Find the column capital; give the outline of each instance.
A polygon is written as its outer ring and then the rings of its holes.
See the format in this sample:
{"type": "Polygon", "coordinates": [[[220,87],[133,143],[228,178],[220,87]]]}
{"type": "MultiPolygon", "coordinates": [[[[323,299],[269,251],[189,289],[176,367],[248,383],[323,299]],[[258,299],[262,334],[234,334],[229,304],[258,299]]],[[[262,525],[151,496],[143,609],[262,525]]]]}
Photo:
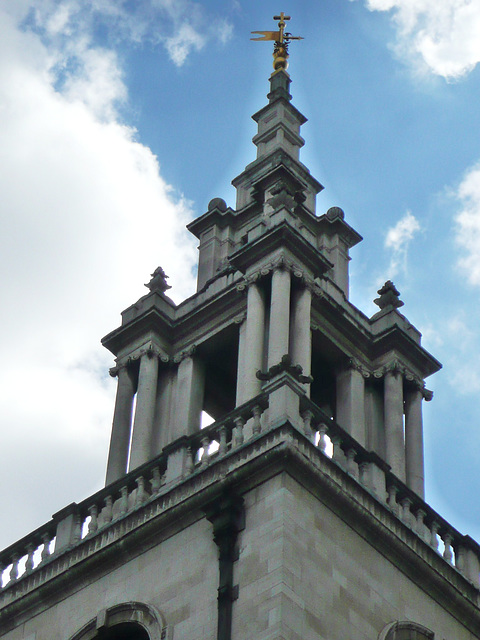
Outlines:
{"type": "Polygon", "coordinates": [[[359,372],[367,380],[371,375],[370,370],[358,359],[354,357],[350,357],[340,366],[338,367],[337,374],[347,370],[354,370],[359,372]]]}
{"type": "Polygon", "coordinates": [[[240,325],[246,320],[247,316],[247,312],[245,311],[235,316],[235,317],[233,321],[236,324],[240,325]]]}
{"type": "Polygon", "coordinates": [[[135,362],[141,359],[145,355],[150,358],[156,357],[163,363],[170,363],[170,356],[157,346],[151,342],[150,342],[145,345],[126,358],[124,358],[117,362],[115,366],[109,369],[110,376],[114,377],[118,376],[120,370],[127,369],[135,362]]]}
{"type": "Polygon", "coordinates": [[[289,260],[282,254],[272,261],[262,266],[255,271],[244,277],[242,281],[237,286],[237,291],[243,292],[247,290],[250,285],[258,283],[259,280],[278,270],[290,272],[293,277],[303,282],[303,284],[313,292],[317,292],[318,286],[312,277],[305,273],[305,270],[293,261],[289,260]]]}
{"type": "Polygon", "coordinates": [[[121,362],[118,362],[115,366],[110,368],[109,371],[109,375],[114,378],[119,376],[121,371],[126,371],[131,364],[133,360],[133,359],[129,357],[129,358],[121,362]]]}
{"type": "Polygon", "coordinates": [[[197,347],[198,346],[194,343],[187,348],[178,353],[174,356],[173,361],[176,364],[178,364],[183,360],[187,358],[192,356],[196,351],[197,347]]]}
{"type": "Polygon", "coordinates": [[[373,377],[378,379],[383,378],[388,374],[401,375],[406,379],[411,380],[415,378],[414,374],[410,372],[410,371],[401,361],[395,358],[390,361],[377,369],[373,370],[372,373],[373,377]]]}

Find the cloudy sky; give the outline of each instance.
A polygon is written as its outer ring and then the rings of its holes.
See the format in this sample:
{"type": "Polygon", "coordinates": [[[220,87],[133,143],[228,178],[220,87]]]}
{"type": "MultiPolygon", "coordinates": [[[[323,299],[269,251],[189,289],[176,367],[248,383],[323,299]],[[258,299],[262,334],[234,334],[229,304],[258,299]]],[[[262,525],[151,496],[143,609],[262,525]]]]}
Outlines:
{"type": "Polygon", "coordinates": [[[287,0],[278,2],[250,0],[3,0],[0,7],[0,311],[2,320],[0,378],[0,485],[2,509],[0,548],[29,532],[66,504],[83,499],[103,484],[116,382],[107,376],[113,357],[100,346],[100,338],[119,325],[121,311],[145,293],[143,285],[159,264],[169,273],[172,297],[178,302],[194,292],[196,243],[183,228],[188,221],[205,212],[210,198],[220,196],[234,206],[234,191],[229,182],[254,158],[252,114],[265,104],[271,65],[270,44],[250,42],[250,30],[276,28],[271,17],[281,9],[293,15],[289,30],[306,38],[290,47],[293,102],[310,120],[302,129],[307,143],[301,158],[325,187],[316,204],[319,214],[336,204],[345,210],[347,221],[366,238],[351,255],[351,300],[370,316],[376,291],[386,279],[393,279],[405,303],[402,311],[423,332],[423,343],[445,366],[426,384],[436,395],[425,408],[427,501],[460,530],[480,539],[480,185],[480,3],[476,0],[287,0]]]}

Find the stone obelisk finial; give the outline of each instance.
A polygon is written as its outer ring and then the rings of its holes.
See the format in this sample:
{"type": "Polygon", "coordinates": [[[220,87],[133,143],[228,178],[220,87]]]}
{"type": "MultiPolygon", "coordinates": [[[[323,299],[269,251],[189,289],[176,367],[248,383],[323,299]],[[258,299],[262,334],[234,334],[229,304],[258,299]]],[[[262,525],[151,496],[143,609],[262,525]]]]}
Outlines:
{"type": "Polygon", "coordinates": [[[260,41],[274,41],[274,50],[273,55],[274,59],[273,63],[274,73],[280,70],[286,70],[288,66],[288,46],[291,40],[298,40],[303,39],[302,37],[292,36],[289,32],[285,32],[286,21],[292,19],[281,11],[280,15],[274,16],[273,19],[278,21],[278,31],[252,31],[251,34],[259,34],[261,37],[251,38],[251,40],[260,41]]]}

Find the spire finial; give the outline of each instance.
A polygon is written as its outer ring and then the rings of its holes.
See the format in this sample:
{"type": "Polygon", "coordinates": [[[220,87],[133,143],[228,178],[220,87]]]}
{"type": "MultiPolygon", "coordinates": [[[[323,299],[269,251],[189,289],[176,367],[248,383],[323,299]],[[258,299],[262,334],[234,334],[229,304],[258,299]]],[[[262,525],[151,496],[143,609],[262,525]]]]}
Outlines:
{"type": "Polygon", "coordinates": [[[304,38],[293,36],[288,32],[284,32],[286,21],[291,19],[291,17],[285,15],[283,11],[280,14],[273,17],[274,20],[278,20],[279,31],[252,31],[251,34],[258,34],[262,37],[252,38],[250,40],[261,41],[274,41],[274,50],[273,55],[274,59],[273,63],[274,73],[282,69],[286,70],[288,66],[288,46],[291,40],[299,40],[304,38]]]}

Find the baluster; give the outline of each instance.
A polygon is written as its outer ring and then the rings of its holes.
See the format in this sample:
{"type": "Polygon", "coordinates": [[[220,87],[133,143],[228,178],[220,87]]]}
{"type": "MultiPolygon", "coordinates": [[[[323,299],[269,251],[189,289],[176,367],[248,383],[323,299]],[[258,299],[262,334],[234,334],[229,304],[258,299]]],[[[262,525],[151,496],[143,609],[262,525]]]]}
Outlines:
{"type": "Polygon", "coordinates": [[[128,511],[128,488],[127,486],[123,486],[120,490],[121,495],[120,500],[119,515],[121,516],[125,515],[128,511]]]}
{"type": "Polygon", "coordinates": [[[412,516],[411,512],[412,500],[406,497],[401,500],[402,511],[401,509],[401,517],[404,522],[408,527],[412,526],[412,516]]]}
{"type": "Polygon", "coordinates": [[[452,549],[451,545],[453,540],[453,536],[450,533],[446,532],[448,533],[443,534],[442,539],[444,543],[444,548],[443,557],[448,563],[452,564],[453,556],[452,549]]]}
{"type": "Polygon", "coordinates": [[[90,535],[96,532],[98,528],[98,507],[95,503],[94,505],[91,505],[88,509],[89,514],[91,518],[88,528],[88,535],[90,535]]]}
{"type": "Polygon", "coordinates": [[[244,441],[243,426],[244,428],[245,420],[240,416],[234,419],[235,424],[234,431],[234,441],[233,446],[236,447],[242,445],[244,441]]]}
{"type": "Polygon", "coordinates": [[[252,431],[253,435],[257,435],[257,434],[261,433],[261,422],[262,408],[258,405],[256,405],[253,409],[252,411],[253,415],[253,426],[252,431]]]}
{"type": "Polygon", "coordinates": [[[355,462],[356,452],[353,448],[349,448],[346,455],[347,459],[347,472],[349,473],[356,478],[358,474],[358,470],[357,466],[355,462]]]}
{"type": "Polygon", "coordinates": [[[425,540],[425,527],[424,520],[426,516],[427,515],[425,511],[420,508],[416,511],[416,531],[419,536],[424,540],[425,540]]]}
{"type": "Polygon", "coordinates": [[[305,410],[302,414],[301,416],[303,420],[303,426],[304,434],[308,437],[306,438],[312,439],[312,429],[311,422],[313,417],[313,413],[309,410],[305,410]]]}
{"type": "Polygon", "coordinates": [[[228,449],[227,440],[227,430],[226,426],[221,426],[219,429],[219,455],[222,455],[226,453],[228,449]]]}
{"type": "Polygon", "coordinates": [[[462,546],[458,546],[455,550],[455,566],[458,570],[464,574],[466,574],[466,549],[462,546]]]}
{"type": "Polygon", "coordinates": [[[388,487],[388,494],[387,503],[391,510],[396,514],[398,514],[398,510],[397,499],[398,488],[394,485],[393,484],[388,487]]]}
{"type": "Polygon", "coordinates": [[[186,452],[186,456],[185,467],[186,474],[190,474],[193,473],[194,469],[194,465],[191,447],[188,447],[186,452]]]}
{"type": "Polygon", "coordinates": [[[111,522],[113,515],[113,500],[111,495],[107,495],[105,499],[105,507],[102,513],[103,520],[105,525],[111,522]]]}
{"type": "Polygon", "coordinates": [[[437,535],[440,528],[439,524],[435,521],[433,521],[430,526],[430,544],[434,550],[438,551],[438,548],[439,544],[437,535]]]}
{"type": "Polygon", "coordinates": [[[40,537],[42,537],[42,541],[44,546],[41,555],[41,562],[45,562],[50,556],[50,547],[51,537],[49,533],[45,533],[40,537]]]}
{"type": "Polygon", "coordinates": [[[82,518],[80,514],[81,513],[76,513],[75,516],[74,520],[73,543],[74,545],[79,543],[82,538],[82,518]]]}
{"type": "Polygon", "coordinates": [[[333,454],[332,459],[342,466],[343,466],[344,456],[341,446],[342,441],[341,436],[337,435],[333,435],[331,439],[333,446],[333,454]]]}
{"type": "Polygon", "coordinates": [[[161,477],[160,470],[158,466],[156,466],[153,470],[153,474],[151,482],[152,494],[156,494],[159,490],[161,485],[161,477]]]}
{"type": "Polygon", "coordinates": [[[209,457],[209,453],[208,451],[210,443],[210,439],[208,436],[204,436],[201,440],[201,445],[203,449],[203,454],[201,460],[201,466],[206,466],[208,463],[209,457]]]}
{"type": "Polygon", "coordinates": [[[369,489],[370,489],[370,480],[369,476],[370,462],[364,461],[359,463],[358,467],[359,471],[359,480],[362,485],[369,489]]]}
{"type": "Polygon", "coordinates": [[[325,453],[326,449],[326,443],[327,445],[325,438],[328,428],[326,424],[322,423],[321,423],[318,428],[319,436],[318,447],[321,451],[325,453]]]}
{"type": "Polygon", "coordinates": [[[19,556],[16,552],[12,557],[12,567],[9,574],[10,582],[15,582],[18,578],[19,569],[18,571],[19,556]]]}
{"type": "Polygon", "coordinates": [[[135,503],[135,506],[138,506],[144,503],[147,499],[147,494],[145,490],[145,480],[143,476],[139,476],[136,480],[137,486],[137,491],[135,503]]]}
{"type": "Polygon", "coordinates": [[[37,546],[30,542],[31,543],[27,543],[26,547],[27,551],[27,559],[25,565],[25,570],[27,574],[31,572],[33,569],[34,565],[34,561],[33,556],[37,546]]]}

